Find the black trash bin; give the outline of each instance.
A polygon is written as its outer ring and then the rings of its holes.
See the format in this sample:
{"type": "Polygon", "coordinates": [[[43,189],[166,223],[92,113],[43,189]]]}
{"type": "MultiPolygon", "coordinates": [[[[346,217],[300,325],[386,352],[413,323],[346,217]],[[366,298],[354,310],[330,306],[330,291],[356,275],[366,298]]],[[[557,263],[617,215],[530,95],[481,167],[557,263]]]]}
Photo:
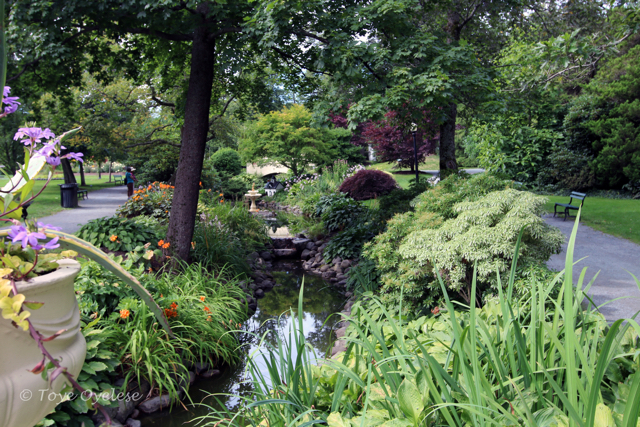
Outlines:
{"type": "Polygon", "coordinates": [[[76,183],[72,183],[70,184],[60,184],[61,194],[61,206],[64,208],[74,208],[78,206],[77,196],[77,192],[78,184],[76,183]]]}

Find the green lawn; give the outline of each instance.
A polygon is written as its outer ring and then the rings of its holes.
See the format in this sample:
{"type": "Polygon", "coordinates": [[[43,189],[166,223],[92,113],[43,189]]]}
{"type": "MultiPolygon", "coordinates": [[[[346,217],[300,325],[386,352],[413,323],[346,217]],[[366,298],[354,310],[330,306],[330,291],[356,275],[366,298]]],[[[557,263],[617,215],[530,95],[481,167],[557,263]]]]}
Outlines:
{"type": "MultiPolygon", "coordinates": [[[[640,243],[640,200],[616,199],[593,197],[586,197],[584,205],[581,220],[587,225],[597,230],[616,236],[628,239],[636,243],[640,243]]],[[[555,202],[564,203],[568,203],[570,197],[564,196],[548,196],[549,200],[544,207],[550,212],[553,212],[555,202]]]]}
{"type": "MultiPolygon", "coordinates": [[[[402,188],[408,188],[410,179],[416,178],[414,174],[396,174],[399,170],[394,168],[397,164],[394,162],[386,162],[382,163],[376,163],[370,166],[369,169],[376,169],[386,171],[393,174],[394,178],[402,188]]],[[[418,165],[421,170],[439,170],[439,157],[435,155],[427,157],[425,162],[418,165]]],[[[402,171],[407,171],[410,169],[402,169],[402,171]]],[[[425,177],[429,177],[429,175],[424,175],[425,177]]]]}
{"type": "MultiPolygon", "coordinates": [[[[32,206],[28,208],[29,219],[40,218],[51,215],[64,210],[60,205],[60,189],[58,185],[65,182],[61,180],[52,180],[46,189],[37,197],[32,206]]],[[[102,179],[98,179],[97,174],[85,174],[86,186],[82,187],[90,192],[96,190],[112,186],[115,184],[107,182],[109,179],[108,174],[102,174],[102,179]]],[[[41,190],[46,181],[36,181],[34,188],[34,195],[41,190]]],[[[0,179],[0,187],[9,181],[6,179],[0,179]]],[[[77,181],[80,182],[79,174],[75,174],[77,181]]]]}

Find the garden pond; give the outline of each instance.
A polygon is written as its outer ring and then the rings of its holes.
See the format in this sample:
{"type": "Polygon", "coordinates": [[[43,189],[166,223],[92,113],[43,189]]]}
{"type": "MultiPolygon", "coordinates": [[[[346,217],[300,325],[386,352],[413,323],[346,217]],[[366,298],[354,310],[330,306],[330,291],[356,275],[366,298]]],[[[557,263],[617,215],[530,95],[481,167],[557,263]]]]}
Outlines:
{"type": "MultiPolygon", "coordinates": [[[[262,336],[270,345],[275,343],[276,334],[287,340],[293,321],[298,321],[296,314],[301,286],[304,280],[303,311],[303,329],[307,343],[313,347],[316,357],[321,358],[331,353],[332,344],[335,339],[334,331],[341,320],[339,313],[347,300],[339,290],[319,277],[305,274],[301,268],[288,271],[273,271],[274,280],[279,284],[258,301],[258,308],[254,315],[245,322],[242,329],[248,332],[241,339],[244,344],[244,358],[238,365],[224,369],[221,375],[205,380],[198,380],[190,387],[190,395],[194,405],[188,405],[152,414],[141,419],[143,427],[178,427],[206,414],[209,409],[199,403],[215,407],[218,403],[210,395],[216,395],[217,399],[234,413],[239,407],[241,400],[238,396],[248,396],[252,389],[250,373],[246,372],[248,355],[261,351],[260,341],[262,336]],[[294,319],[290,314],[290,308],[294,313],[294,319]]],[[[264,375],[268,376],[264,367],[264,375]]]]}

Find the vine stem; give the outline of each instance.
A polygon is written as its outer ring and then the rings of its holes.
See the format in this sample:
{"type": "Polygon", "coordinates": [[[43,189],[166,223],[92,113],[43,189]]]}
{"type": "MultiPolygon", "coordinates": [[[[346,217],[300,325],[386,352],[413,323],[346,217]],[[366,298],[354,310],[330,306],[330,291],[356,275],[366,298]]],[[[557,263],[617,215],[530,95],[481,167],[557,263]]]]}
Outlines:
{"type": "MultiPolygon", "coordinates": [[[[24,320],[28,321],[30,335],[36,343],[43,356],[49,360],[54,365],[56,369],[60,369],[62,374],[63,374],[75,390],[76,389],[82,395],[88,396],[94,406],[102,413],[105,418],[105,422],[108,426],[112,425],[110,417],[102,405],[98,403],[95,393],[86,390],[74,379],[72,374],[68,372],[65,368],[61,366],[57,359],[54,358],[44,346],[43,337],[35,328],[28,318],[24,320]]],[[[10,279],[14,295],[14,296],[19,294],[16,283],[14,279],[10,279]]],[[[23,310],[21,307],[21,313],[23,310]]]]}

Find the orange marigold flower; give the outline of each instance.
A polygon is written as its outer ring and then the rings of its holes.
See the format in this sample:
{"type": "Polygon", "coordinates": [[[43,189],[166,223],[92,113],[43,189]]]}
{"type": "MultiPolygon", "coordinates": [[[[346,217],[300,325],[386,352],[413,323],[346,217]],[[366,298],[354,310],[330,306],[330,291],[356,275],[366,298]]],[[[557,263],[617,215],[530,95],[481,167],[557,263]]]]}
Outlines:
{"type": "Polygon", "coordinates": [[[175,310],[178,306],[179,305],[175,302],[172,302],[170,306],[171,308],[175,310]]]}
{"type": "Polygon", "coordinates": [[[111,242],[115,242],[117,239],[117,235],[111,235],[109,239],[111,242]]]}
{"type": "Polygon", "coordinates": [[[120,309],[120,318],[127,319],[129,317],[130,313],[130,311],[126,309],[122,309],[121,311],[120,309]]]}
{"type": "Polygon", "coordinates": [[[171,243],[167,242],[163,244],[162,247],[162,248],[166,249],[170,247],[170,244],[171,243]]]}
{"type": "Polygon", "coordinates": [[[199,298],[201,302],[204,302],[205,300],[205,296],[202,296],[199,298]]]}
{"type": "Polygon", "coordinates": [[[210,312],[211,311],[206,305],[204,308],[205,313],[206,312],[210,312]]]}
{"type": "Polygon", "coordinates": [[[223,197],[223,193],[221,193],[220,192],[219,197],[223,197]]]}
{"type": "Polygon", "coordinates": [[[162,247],[164,244],[164,240],[159,240],[161,241],[157,241],[159,242],[157,243],[159,247],[162,247]]]}

